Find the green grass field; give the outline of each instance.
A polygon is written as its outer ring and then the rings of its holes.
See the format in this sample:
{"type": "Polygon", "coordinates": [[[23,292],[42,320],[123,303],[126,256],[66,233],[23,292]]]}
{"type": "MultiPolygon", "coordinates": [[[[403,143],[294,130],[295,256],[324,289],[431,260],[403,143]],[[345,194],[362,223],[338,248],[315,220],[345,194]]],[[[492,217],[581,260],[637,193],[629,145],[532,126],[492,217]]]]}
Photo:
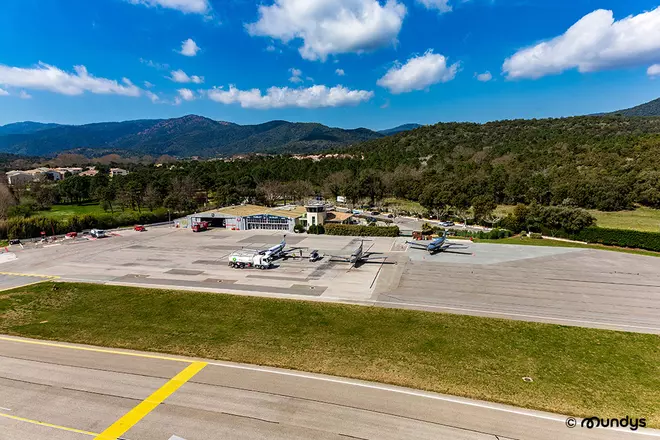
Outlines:
{"type": "MultiPolygon", "coordinates": [[[[603,228],[626,229],[650,232],[660,232],[660,210],[643,207],[640,207],[632,211],[605,212],[596,210],[588,210],[596,219],[596,225],[603,228]]],[[[496,209],[496,214],[503,217],[512,212],[516,206],[504,205],[499,205],[496,209]]]]}
{"type": "Polygon", "coordinates": [[[288,368],[382,382],[576,416],[620,417],[624,415],[647,418],[650,426],[660,427],[660,336],[406,310],[227,295],[99,285],[52,283],[48,282],[0,293],[0,333],[29,337],[169,353],[288,368]],[[521,379],[528,376],[534,379],[530,384],[521,379]]]}
{"type": "MultiPolygon", "coordinates": [[[[660,253],[638,249],[631,249],[612,246],[608,246],[597,244],[592,244],[574,243],[548,239],[540,239],[522,238],[518,236],[508,238],[495,240],[485,239],[475,239],[474,242],[501,244],[538,246],[559,247],[581,248],[612,251],[633,254],[648,256],[660,257],[660,253]]],[[[452,237],[452,239],[457,239],[461,237],[452,237]]]]}
{"type": "MultiPolygon", "coordinates": [[[[87,203],[82,205],[69,204],[59,205],[53,205],[50,210],[40,211],[34,215],[37,216],[42,216],[50,218],[63,219],[71,217],[75,215],[85,215],[89,214],[93,215],[110,214],[114,214],[109,211],[104,211],[98,203],[87,203]]],[[[138,211],[128,209],[123,211],[117,206],[114,210],[115,215],[123,213],[134,213],[138,211]]],[[[142,212],[150,212],[146,207],[142,212]]],[[[154,212],[158,212],[157,208],[154,212]]],[[[164,207],[159,209],[164,210],[164,207]]]]}
{"type": "Polygon", "coordinates": [[[417,202],[404,199],[396,198],[392,197],[390,198],[385,198],[382,202],[382,206],[386,207],[390,210],[394,210],[405,211],[409,212],[413,214],[418,214],[427,215],[428,211],[421,205],[417,202]]]}

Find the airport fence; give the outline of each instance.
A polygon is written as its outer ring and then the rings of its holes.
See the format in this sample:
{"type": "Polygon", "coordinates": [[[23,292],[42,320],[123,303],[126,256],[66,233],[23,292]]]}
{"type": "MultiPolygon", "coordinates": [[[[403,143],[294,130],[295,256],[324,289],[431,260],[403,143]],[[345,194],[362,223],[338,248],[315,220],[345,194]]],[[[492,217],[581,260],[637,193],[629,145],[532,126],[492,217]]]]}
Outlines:
{"type": "Polygon", "coordinates": [[[327,235],[350,236],[360,236],[383,237],[398,237],[400,232],[398,226],[367,226],[359,225],[327,224],[325,226],[325,232],[327,235]]]}

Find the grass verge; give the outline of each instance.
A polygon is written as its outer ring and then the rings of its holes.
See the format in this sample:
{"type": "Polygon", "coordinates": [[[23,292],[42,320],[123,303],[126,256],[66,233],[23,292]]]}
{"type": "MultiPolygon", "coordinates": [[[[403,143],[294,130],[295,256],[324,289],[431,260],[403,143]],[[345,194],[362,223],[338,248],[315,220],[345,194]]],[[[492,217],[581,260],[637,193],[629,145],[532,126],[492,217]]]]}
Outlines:
{"type": "MultiPolygon", "coordinates": [[[[494,240],[488,239],[474,239],[475,242],[488,243],[518,245],[543,246],[554,247],[561,247],[580,248],[602,250],[612,251],[639,255],[660,257],[660,253],[646,250],[625,248],[598,244],[593,244],[575,243],[549,239],[539,239],[523,238],[519,236],[494,240]]],[[[451,237],[451,239],[456,239],[460,237],[451,237]]]]}
{"type": "Polygon", "coordinates": [[[227,295],[72,283],[42,283],[5,292],[0,295],[0,333],[29,337],[169,353],[288,368],[382,382],[577,416],[621,417],[627,415],[646,418],[651,427],[660,427],[660,336],[405,310],[227,295]],[[527,376],[534,378],[531,384],[521,379],[527,376]]]}

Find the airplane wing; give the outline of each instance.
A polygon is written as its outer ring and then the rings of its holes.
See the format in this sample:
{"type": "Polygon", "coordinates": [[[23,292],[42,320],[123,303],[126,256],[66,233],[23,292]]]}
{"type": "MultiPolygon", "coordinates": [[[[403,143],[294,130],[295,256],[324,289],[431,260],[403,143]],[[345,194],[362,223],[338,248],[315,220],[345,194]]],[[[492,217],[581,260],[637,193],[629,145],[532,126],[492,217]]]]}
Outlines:
{"type": "Polygon", "coordinates": [[[425,250],[427,249],[427,245],[425,245],[418,243],[414,242],[410,242],[406,241],[406,245],[407,244],[411,247],[417,249],[425,250]]]}
{"type": "Polygon", "coordinates": [[[330,258],[329,261],[334,262],[350,262],[350,259],[346,257],[340,256],[329,255],[330,258]]]}

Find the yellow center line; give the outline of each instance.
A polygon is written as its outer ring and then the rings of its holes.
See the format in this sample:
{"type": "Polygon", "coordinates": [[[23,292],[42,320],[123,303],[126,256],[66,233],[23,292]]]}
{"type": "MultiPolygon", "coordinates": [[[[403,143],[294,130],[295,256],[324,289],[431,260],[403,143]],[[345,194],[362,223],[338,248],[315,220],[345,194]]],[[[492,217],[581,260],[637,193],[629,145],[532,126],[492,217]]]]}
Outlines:
{"type": "Polygon", "coordinates": [[[189,360],[171,357],[128,352],[99,348],[79,346],[68,345],[35,340],[13,338],[11,337],[0,336],[0,341],[28,344],[60,348],[84,351],[129,356],[152,359],[189,363],[194,362],[189,360]]]}
{"type": "Polygon", "coordinates": [[[171,395],[198,373],[208,364],[204,362],[193,362],[164,385],[109,427],[95,438],[95,440],[116,440],[128,431],[135,425],[163,402],[171,395]]]}
{"type": "Polygon", "coordinates": [[[31,274],[18,273],[8,272],[0,272],[0,275],[14,276],[31,277],[45,278],[54,279],[58,279],[61,277],[52,275],[31,274]]]}
{"type": "Polygon", "coordinates": [[[3,413],[0,413],[0,417],[14,420],[18,421],[51,428],[70,432],[92,436],[98,436],[99,434],[97,433],[76,429],[53,424],[20,417],[3,413]]]}

